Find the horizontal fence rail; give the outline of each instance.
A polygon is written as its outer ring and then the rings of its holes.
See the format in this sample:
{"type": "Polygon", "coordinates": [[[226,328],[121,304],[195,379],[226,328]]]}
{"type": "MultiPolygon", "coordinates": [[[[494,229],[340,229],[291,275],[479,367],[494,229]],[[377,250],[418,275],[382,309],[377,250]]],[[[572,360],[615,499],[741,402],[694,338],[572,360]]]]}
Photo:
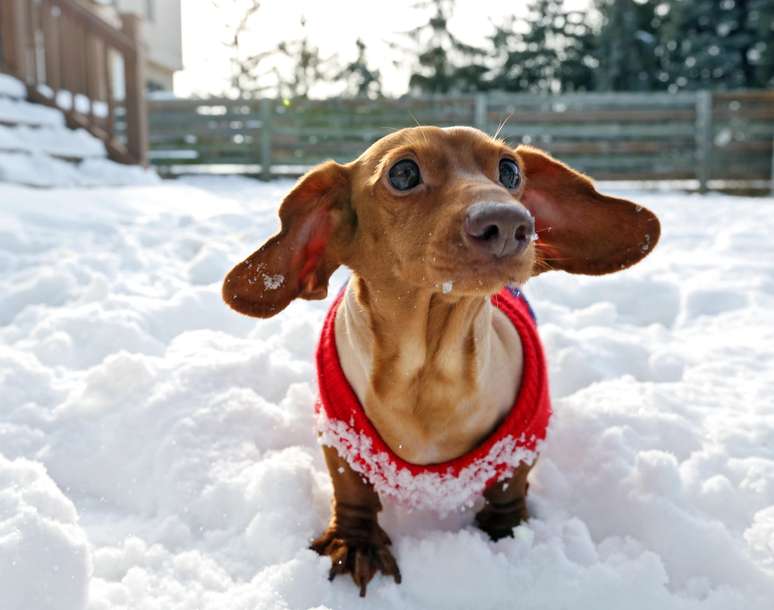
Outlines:
{"type": "Polygon", "coordinates": [[[149,101],[151,161],[163,172],[177,173],[195,170],[194,165],[213,171],[259,174],[266,179],[276,175],[296,175],[324,160],[350,161],[377,139],[399,128],[419,125],[470,125],[500,136],[513,145],[527,143],[541,148],[600,180],[653,180],[696,179],[704,191],[711,180],[767,180],[771,178],[774,132],[774,91],[739,91],[727,92],[573,94],[549,96],[521,94],[489,94],[389,99],[345,99],[311,100],[155,99],[149,101]]]}
{"type": "Polygon", "coordinates": [[[109,156],[119,162],[145,164],[147,160],[147,113],[145,100],[144,55],[140,17],[130,14],[121,15],[121,28],[114,27],[73,0],[0,0],[0,68],[26,83],[30,100],[63,110],[69,126],[86,129],[104,142],[109,156]]]}

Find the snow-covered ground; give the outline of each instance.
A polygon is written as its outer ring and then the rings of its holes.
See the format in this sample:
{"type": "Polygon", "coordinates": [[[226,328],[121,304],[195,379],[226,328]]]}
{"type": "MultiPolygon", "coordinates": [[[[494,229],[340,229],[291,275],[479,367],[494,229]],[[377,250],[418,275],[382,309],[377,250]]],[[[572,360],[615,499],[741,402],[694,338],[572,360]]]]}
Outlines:
{"type": "MultiPolygon", "coordinates": [[[[4,610],[111,610],[364,608],[399,609],[771,609],[774,587],[774,200],[628,193],[660,214],[664,241],[644,263],[622,274],[598,279],[546,274],[527,285],[548,352],[555,410],[548,446],[535,469],[530,495],[533,520],[517,529],[515,538],[493,543],[470,525],[470,512],[443,519],[386,506],[383,524],[392,537],[404,578],[402,586],[377,575],[363,603],[350,579],[327,580],[328,561],[305,548],[327,522],[330,487],[313,431],[314,374],[312,356],[326,303],[296,302],[275,320],[257,321],[237,316],[220,302],[219,283],[227,269],[276,229],[275,207],[289,183],[264,185],[234,178],[107,190],[34,190],[0,184],[0,607],[4,610]]],[[[340,286],[347,274],[340,270],[332,282],[340,286]]]]}

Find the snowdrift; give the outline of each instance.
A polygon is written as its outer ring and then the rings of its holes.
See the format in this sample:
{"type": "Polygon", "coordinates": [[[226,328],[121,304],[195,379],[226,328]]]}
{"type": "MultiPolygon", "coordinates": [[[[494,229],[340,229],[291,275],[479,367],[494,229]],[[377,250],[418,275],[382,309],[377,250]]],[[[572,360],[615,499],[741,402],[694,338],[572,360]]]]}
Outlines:
{"type": "MultiPolygon", "coordinates": [[[[350,580],[327,581],[327,561],[306,549],[309,541],[327,523],[330,486],[313,430],[314,373],[312,356],[327,303],[296,302],[274,320],[257,321],[237,316],[220,302],[219,283],[227,269],[276,229],[275,206],[289,185],[223,179],[118,189],[35,190],[0,185],[0,579],[0,607],[4,610],[284,609],[365,608],[350,580]]],[[[774,200],[625,193],[661,216],[664,241],[644,263],[615,277],[590,278],[546,274],[526,285],[548,353],[555,413],[547,447],[533,473],[530,502],[534,519],[516,530],[514,538],[493,543],[471,525],[472,511],[439,517],[386,506],[382,523],[393,539],[405,582],[399,586],[379,575],[369,587],[367,607],[383,609],[718,609],[770,609],[774,592],[774,200]]],[[[333,277],[334,289],[347,279],[343,269],[333,277]]]]}

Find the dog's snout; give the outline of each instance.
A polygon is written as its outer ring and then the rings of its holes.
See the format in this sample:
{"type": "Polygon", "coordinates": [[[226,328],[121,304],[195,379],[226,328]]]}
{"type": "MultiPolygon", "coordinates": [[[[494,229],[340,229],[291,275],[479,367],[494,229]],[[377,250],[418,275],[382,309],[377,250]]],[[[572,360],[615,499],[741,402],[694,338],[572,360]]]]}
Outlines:
{"type": "Polygon", "coordinates": [[[526,209],[518,205],[503,203],[477,203],[470,207],[464,220],[464,229],[471,242],[484,249],[496,257],[501,257],[521,254],[531,242],[535,227],[534,219],[526,209]]]}

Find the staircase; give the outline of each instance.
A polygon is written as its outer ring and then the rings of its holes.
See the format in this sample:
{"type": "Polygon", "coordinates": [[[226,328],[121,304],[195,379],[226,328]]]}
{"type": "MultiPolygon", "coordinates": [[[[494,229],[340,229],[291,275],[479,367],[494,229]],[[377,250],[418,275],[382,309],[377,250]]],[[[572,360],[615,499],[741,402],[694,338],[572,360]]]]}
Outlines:
{"type": "Polygon", "coordinates": [[[109,160],[104,143],[84,129],[71,129],[67,127],[65,116],[61,110],[27,101],[28,89],[22,82],[5,74],[0,74],[0,182],[7,182],[37,187],[111,186],[133,184],[152,184],[159,180],[155,172],[142,167],[122,164],[109,160]]]}
{"type": "Polygon", "coordinates": [[[0,0],[0,147],[0,180],[38,186],[92,186],[152,180],[153,174],[141,169],[122,167],[112,162],[143,167],[147,165],[148,134],[144,68],[145,61],[141,19],[137,14],[119,13],[112,22],[105,21],[88,5],[77,0],[0,0]]]}

